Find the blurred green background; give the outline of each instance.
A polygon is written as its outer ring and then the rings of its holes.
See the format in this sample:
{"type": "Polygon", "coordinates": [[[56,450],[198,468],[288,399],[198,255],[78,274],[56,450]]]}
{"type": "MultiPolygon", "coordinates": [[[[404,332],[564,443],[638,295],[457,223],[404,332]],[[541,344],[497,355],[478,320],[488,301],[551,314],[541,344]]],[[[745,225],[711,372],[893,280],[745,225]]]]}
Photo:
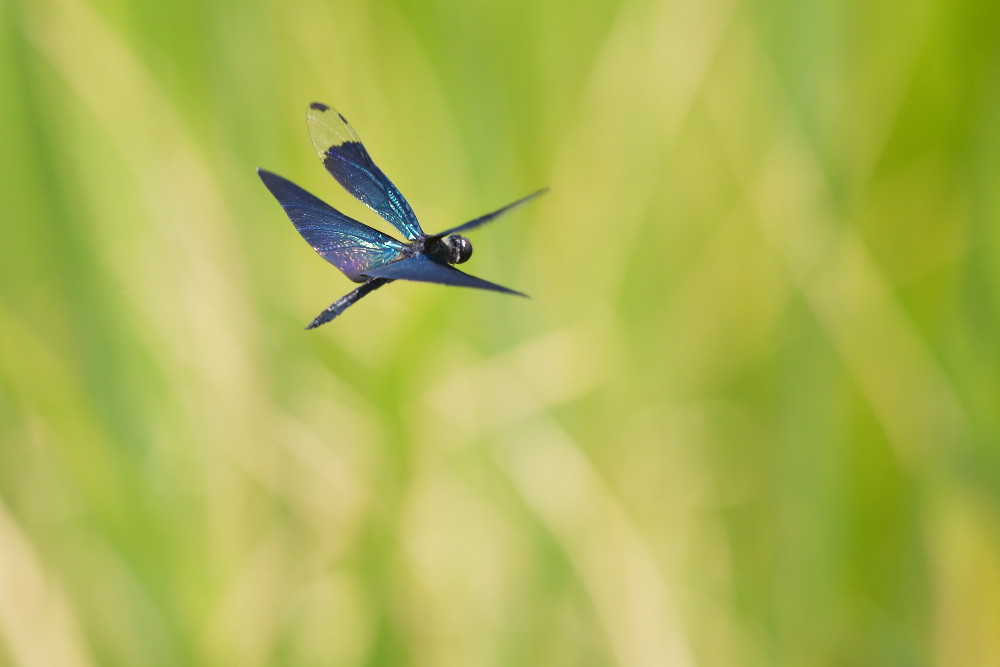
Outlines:
{"type": "Polygon", "coordinates": [[[594,665],[1000,665],[1000,4],[974,1],[626,0],[584,4],[514,0],[501,3],[256,1],[5,0],[0,12],[0,665],[594,665]],[[451,226],[550,184],[548,196],[475,233],[471,273],[532,294],[530,301],[473,291],[403,283],[373,294],[333,323],[310,333],[301,328],[352,285],[304,244],[253,172],[258,165],[285,175],[353,216],[389,231],[322,170],[305,130],[306,105],[316,99],[339,107],[430,230],[451,226]]]}

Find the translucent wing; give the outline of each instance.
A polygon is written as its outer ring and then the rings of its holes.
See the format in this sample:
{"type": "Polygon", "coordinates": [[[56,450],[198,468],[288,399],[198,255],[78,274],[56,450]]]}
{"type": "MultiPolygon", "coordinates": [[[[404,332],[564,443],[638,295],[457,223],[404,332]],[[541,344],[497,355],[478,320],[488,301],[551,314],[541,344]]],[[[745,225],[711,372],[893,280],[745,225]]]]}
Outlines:
{"type": "Polygon", "coordinates": [[[342,115],[334,109],[318,102],[310,104],[308,115],[308,123],[311,139],[327,170],[345,189],[395,227],[408,239],[415,239],[423,233],[414,213],[399,191],[372,160],[357,135],[342,115]]]}
{"type": "Polygon", "coordinates": [[[258,169],[258,174],[265,185],[280,204],[303,238],[326,260],[335,266],[351,279],[357,282],[363,282],[369,269],[388,263],[397,257],[403,248],[402,243],[341,213],[288,180],[265,170],[258,169]]]}
{"type": "Polygon", "coordinates": [[[399,280],[397,279],[434,283],[483,289],[522,296],[527,295],[478,278],[465,273],[451,266],[440,264],[423,255],[403,259],[371,269],[366,274],[373,277],[399,280]]]}
{"type": "Polygon", "coordinates": [[[487,223],[499,216],[512,210],[547,192],[549,188],[543,188],[493,212],[484,215],[463,224],[435,234],[434,237],[438,238],[472,229],[487,223]]]}

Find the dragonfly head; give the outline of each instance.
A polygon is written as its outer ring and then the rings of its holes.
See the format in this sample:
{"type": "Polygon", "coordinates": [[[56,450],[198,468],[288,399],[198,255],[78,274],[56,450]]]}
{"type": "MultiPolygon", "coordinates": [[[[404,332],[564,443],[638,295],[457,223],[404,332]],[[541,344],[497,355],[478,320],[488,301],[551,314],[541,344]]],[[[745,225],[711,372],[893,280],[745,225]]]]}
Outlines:
{"type": "Polygon", "coordinates": [[[468,238],[457,234],[446,237],[446,242],[449,249],[449,263],[454,264],[459,264],[465,262],[471,257],[473,250],[472,245],[468,238]]]}

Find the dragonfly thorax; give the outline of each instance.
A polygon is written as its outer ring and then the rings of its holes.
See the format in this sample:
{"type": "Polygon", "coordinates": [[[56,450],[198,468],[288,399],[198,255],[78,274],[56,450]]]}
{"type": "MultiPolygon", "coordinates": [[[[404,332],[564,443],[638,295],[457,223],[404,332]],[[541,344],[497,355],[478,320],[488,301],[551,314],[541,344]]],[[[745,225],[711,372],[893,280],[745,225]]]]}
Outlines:
{"type": "Polygon", "coordinates": [[[420,255],[425,255],[440,263],[457,264],[467,261],[472,256],[472,244],[466,237],[459,235],[452,235],[445,238],[424,235],[407,244],[403,251],[404,256],[413,257],[420,255]]]}

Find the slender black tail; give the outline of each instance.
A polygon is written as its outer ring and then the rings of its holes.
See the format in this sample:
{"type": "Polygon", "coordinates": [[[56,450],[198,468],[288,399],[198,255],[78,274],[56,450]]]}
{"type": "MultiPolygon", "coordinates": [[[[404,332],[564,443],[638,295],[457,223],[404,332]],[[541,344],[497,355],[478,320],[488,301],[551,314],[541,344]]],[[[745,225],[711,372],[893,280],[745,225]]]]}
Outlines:
{"type": "Polygon", "coordinates": [[[366,282],[357,288],[336,301],[318,315],[305,329],[313,329],[335,318],[360,299],[376,289],[391,282],[391,279],[374,278],[366,282]]]}

